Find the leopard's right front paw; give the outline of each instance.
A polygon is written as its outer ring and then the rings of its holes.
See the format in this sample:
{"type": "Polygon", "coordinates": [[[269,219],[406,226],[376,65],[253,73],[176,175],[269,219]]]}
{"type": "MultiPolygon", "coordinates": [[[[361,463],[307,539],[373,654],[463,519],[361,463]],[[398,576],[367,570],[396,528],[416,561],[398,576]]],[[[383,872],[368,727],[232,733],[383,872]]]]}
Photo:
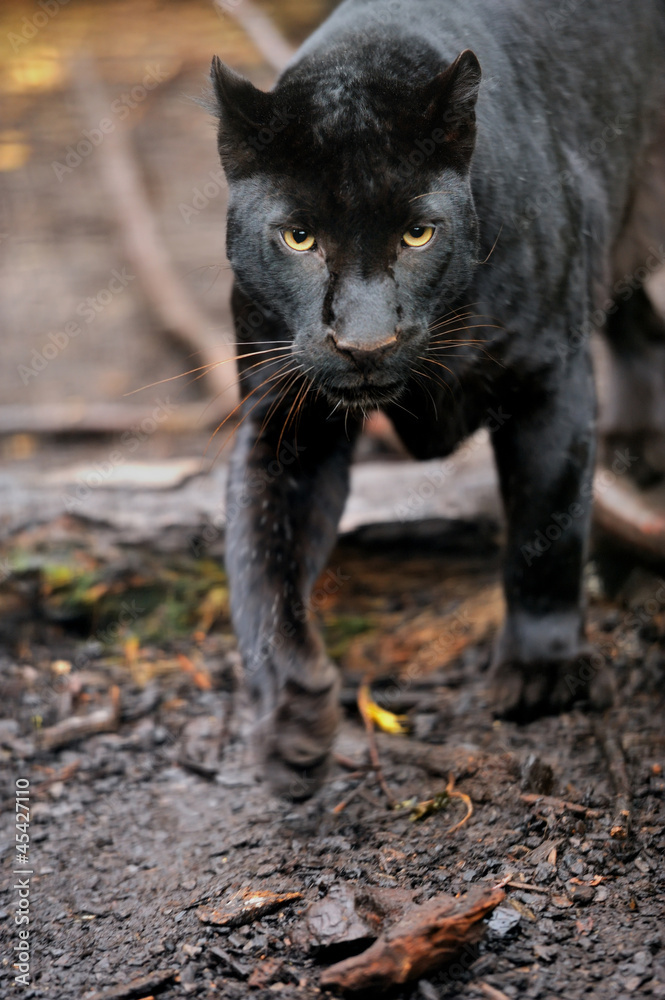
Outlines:
{"type": "Polygon", "coordinates": [[[260,755],[270,787],[275,794],[294,800],[306,799],[315,793],[320,786],[328,770],[330,754],[340,719],[339,696],[339,679],[336,670],[331,666],[327,672],[329,683],[312,688],[290,678],[280,690],[277,707],[259,721],[257,731],[260,755]]]}

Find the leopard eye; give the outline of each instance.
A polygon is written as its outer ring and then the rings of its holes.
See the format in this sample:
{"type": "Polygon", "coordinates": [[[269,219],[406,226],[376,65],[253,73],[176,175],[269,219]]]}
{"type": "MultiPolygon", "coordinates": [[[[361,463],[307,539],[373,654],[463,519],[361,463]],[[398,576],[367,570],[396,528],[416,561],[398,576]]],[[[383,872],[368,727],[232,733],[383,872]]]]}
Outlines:
{"type": "Polygon", "coordinates": [[[422,247],[431,241],[434,234],[434,227],[430,226],[425,226],[417,225],[409,228],[404,234],[402,238],[403,244],[409,247],[414,248],[422,247]]]}
{"type": "Polygon", "coordinates": [[[311,235],[305,230],[295,228],[293,229],[287,229],[282,232],[283,238],[288,247],[294,250],[302,252],[310,250],[314,247],[316,242],[315,237],[311,235]]]}

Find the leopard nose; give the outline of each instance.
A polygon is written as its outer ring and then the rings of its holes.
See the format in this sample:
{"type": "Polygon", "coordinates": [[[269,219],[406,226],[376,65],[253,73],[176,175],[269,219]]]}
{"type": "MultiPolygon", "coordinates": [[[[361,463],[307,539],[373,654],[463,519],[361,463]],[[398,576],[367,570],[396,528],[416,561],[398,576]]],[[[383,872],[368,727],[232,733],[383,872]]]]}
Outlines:
{"type": "Polygon", "coordinates": [[[330,334],[330,339],[338,352],[347,356],[353,361],[360,370],[365,371],[371,370],[381,363],[386,356],[392,353],[397,343],[397,336],[395,332],[389,335],[365,338],[361,341],[346,339],[343,334],[330,334]]]}

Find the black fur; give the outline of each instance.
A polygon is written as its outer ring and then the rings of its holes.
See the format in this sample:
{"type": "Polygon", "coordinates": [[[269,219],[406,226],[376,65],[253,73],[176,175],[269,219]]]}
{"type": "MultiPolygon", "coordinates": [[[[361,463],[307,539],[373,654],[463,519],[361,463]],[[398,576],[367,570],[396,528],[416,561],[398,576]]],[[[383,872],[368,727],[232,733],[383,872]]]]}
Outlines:
{"type": "Polygon", "coordinates": [[[292,795],[310,794],[323,772],[337,721],[337,677],[307,612],[308,595],[330,552],[347,491],[348,463],[364,409],[382,406],[415,457],[445,456],[468,434],[485,424],[491,431],[508,521],[505,579],[507,618],[493,667],[496,710],[521,717],[559,709],[583,693],[592,671],[579,668],[583,636],[581,576],[588,532],[595,433],[595,401],[588,340],[610,317],[616,355],[628,317],[616,287],[623,269],[634,270],[665,237],[665,206],[659,199],[664,170],[665,2],[590,0],[558,8],[547,0],[347,0],[304,46],[268,95],[214,60],[213,81],[219,108],[219,149],[229,182],[228,254],[236,276],[233,304],[243,357],[239,367],[245,402],[229,485],[228,563],[235,626],[259,713],[263,752],[275,787],[292,795]],[[317,243],[306,253],[286,247],[281,233],[289,227],[313,233],[317,243]],[[401,234],[418,224],[435,227],[432,242],[416,250],[404,245],[401,234]]]}

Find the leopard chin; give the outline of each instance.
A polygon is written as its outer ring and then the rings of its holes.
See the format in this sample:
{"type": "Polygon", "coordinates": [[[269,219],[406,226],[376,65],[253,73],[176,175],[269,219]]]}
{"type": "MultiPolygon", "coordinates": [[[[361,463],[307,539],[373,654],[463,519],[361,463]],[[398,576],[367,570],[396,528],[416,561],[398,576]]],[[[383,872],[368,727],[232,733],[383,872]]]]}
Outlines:
{"type": "Polygon", "coordinates": [[[397,401],[404,391],[403,383],[396,382],[385,385],[378,385],[365,384],[358,386],[348,386],[324,385],[322,389],[329,403],[337,409],[347,410],[351,413],[366,413],[371,410],[375,410],[397,401]]]}

